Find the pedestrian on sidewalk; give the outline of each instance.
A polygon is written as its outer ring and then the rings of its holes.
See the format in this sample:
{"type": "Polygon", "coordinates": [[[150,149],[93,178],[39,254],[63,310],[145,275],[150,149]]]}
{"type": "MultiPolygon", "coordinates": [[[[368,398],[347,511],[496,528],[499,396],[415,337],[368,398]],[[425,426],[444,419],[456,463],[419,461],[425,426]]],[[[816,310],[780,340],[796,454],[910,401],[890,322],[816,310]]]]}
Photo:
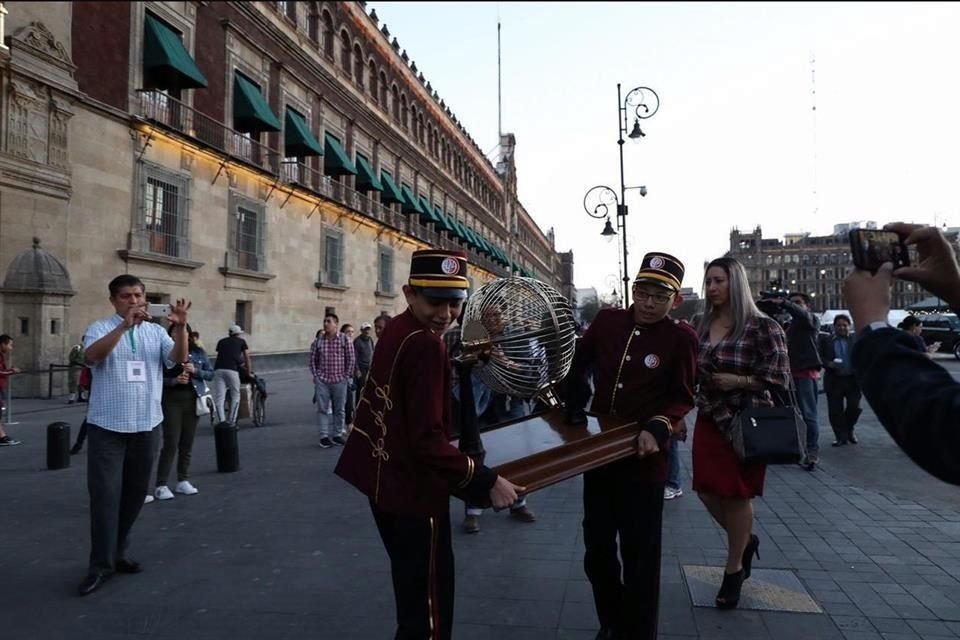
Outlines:
{"type": "Polygon", "coordinates": [[[355,355],[352,341],[338,331],[339,319],[336,314],[328,313],[324,318],[323,333],[316,339],[311,348],[310,359],[310,368],[315,390],[320,447],[325,448],[346,444],[345,419],[345,409],[348,382],[355,372],[355,355]]]}
{"type": "Polygon", "coordinates": [[[820,352],[825,367],[824,388],[827,398],[829,419],[835,435],[834,447],[858,443],[854,429],[860,414],[861,391],[855,376],[852,363],[853,337],[850,333],[851,320],[846,314],[839,314],[834,319],[833,324],[834,332],[832,336],[824,335],[820,337],[820,352]]]}
{"type": "Polygon", "coordinates": [[[356,385],[359,373],[356,363],[356,354],[354,346],[353,348],[355,334],[354,327],[350,324],[344,324],[340,329],[341,334],[345,336],[350,343],[350,348],[354,350],[354,367],[352,372],[347,381],[346,395],[344,405],[344,415],[345,433],[349,433],[352,428],[355,410],[357,389],[356,385]]]}
{"type": "Polygon", "coordinates": [[[469,287],[466,256],[462,251],[423,250],[413,253],[408,283],[402,288],[409,309],[389,322],[380,337],[354,426],[334,472],[367,496],[380,535],[390,560],[397,616],[396,639],[451,640],[454,602],[454,561],[451,540],[449,499],[452,491],[477,503],[487,500],[497,509],[513,505],[522,489],[466,456],[449,442],[451,386],[450,360],[441,335],[459,315],[469,287]]]}
{"type": "Polygon", "coordinates": [[[697,345],[697,334],[687,325],[669,317],[669,313],[683,302],[679,293],[685,269],[677,258],[662,252],[646,253],[632,287],[633,303],[629,309],[602,309],[577,345],[568,381],[568,422],[586,424],[584,389],[586,371],[593,366],[595,389],[590,409],[595,414],[628,417],[638,423],[637,454],[586,472],[583,478],[583,507],[584,569],[591,584],[600,628],[596,640],[622,639],[653,640],[657,638],[661,561],[662,518],[667,470],[664,454],[670,446],[670,434],[693,408],[697,345]]]}
{"type": "Polygon", "coordinates": [[[705,309],[700,329],[700,344],[698,360],[698,414],[693,445],[693,487],[715,521],[725,530],[728,540],[728,551],[722,584],[716,599],[717,608],[730,609],[737,606],[743,581],[750,577],[753,557],[757,552],[761,540],[752,532],[754,515],[752,499],[763,492],[765,464],[742,464],[726,435],[736,414],[742,409],[774,406],[771,390],[786,394],[790,384],[791,374],[784,330],[775,320],[760,312],[752,298],[745,268],[733,258],[723,257],[709,263],[704,277],[705,309]]]}
{"type": "Polygon", "coordinates": [[[160,325],[150,322],[144,284],[133,275],[116,276],[109,284],[110,301],[116,311],[112,316],[94,323],[86,330],[85,356],[92,369],[94,381],[88,415],[89,440],[87,474],[90,508],[91,549],[87,576],[77,587],[82,597],[98,589],[115,573],[140,573],[141,565],[127,557],[129,535],[143,505],[148,488],[156,443],[157,426],[163,421],[162,402],[163,369],[185,361],[188,352],[187,319],[190,302],[179,298],[171,307],[166,319],[173,325],[172,338],[160,325]]]}
{"type": "Polygon", "coordinates": [[[910,315],[906,317],[903,321],[899,323],[897,328],[903,330],[906,334],[910,335],[918,351],[926,354],[928,358],[933,359],[934,355],[939,349],[942,343],[937,340],[928,346],[922,336],[922,322],[918,317],[910,315]]]}
{"type": "Polygon", "coordinates": [[[368,322],[361,323],[361,331],[354,341],[354,346],[358,376],[356,382],[357,398],[355,399],[359,400],[359,395],[366,380],[372,360],[375,344],[372,334],[372,324],[368,322]]]}
{"type": "Polygon", "coordinates": [[[392,316],[386,312],[382,312],[374,321],[373,324],[376,340],[379,340],[382,333],[388,322],[391,320],[392,316]]]}
{"type": "Polygon", "coordinates": [[[806,426],[806,454],[800,464],[806,471],[814,471],[819,461],[819,431],[817,411],[818,397],[818,382],[822,365],[818,346],[819,320],[810,310],[811,298],[804,292],[791,292],[788,299],[775,298],[771,301],[791,318],[786,330],[788,352],[792,376],[800,411],[806,426]]]}
{"type": "Polygon", "coordinates": [[[21,444],[20,441],[12,439],[4,430],[3,423],[7,420],[6,413],[9,402],[9,377],[20,372],[19,368],[9,366],[8,363],[14,347],[14,340],[10,335],[4,334],[0,336],[0,446],[15,446],[21,444]]]}
{"type": "Polygon", "coordinates": [[[232,325],[228,330],[228,336],[218,341],[216,348],[217,356],[214,366],[213,385],[214,401],[217,413],[217,421],[236,425],[241,398],[241,369],[248,376],[253,376],[253,369],[248,346],[243,337],[245,331],[238,325],[232,325]],[[225,406],[226,394],[229,390],[230,401],[229,410],[225,406]]]}
{"type": "Polygon", "coordinates": [[[68,404],[72,404],[79,399],[80,391],[79,384],[81,371],[85,368],[85,363],[83,343],[83,337],[80,342],[72,346],[68,356],[68,363],[70,367],[68,371],[68,389],[69,393],[68,404]]]}
{"type": "Polygon", "coordinates": [[[162,426],[163,442],[158,464],[155,494],[156,500],[168,500],[174,498],[174,494],[193,495],[199,492],[188,479],[192,450],[198,422],[197,407],[198,399],[209,393],[207,381],[213,379],[214,371],[203,349],[197,345],[188,325],[188,357],[179,369],[165,369],[162,405],[164,418],[162,426]],[[175,455],[177,459],[177,485],[172,493],[168,487],[168,480],[175,455]]]}

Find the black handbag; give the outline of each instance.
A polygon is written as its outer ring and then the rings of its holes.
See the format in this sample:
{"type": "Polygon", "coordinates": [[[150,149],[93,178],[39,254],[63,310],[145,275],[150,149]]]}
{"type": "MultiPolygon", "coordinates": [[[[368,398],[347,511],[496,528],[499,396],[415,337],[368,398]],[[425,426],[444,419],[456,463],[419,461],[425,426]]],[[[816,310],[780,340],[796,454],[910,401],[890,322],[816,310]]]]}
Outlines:
{"type": "Polygon", "coordinates": [[[746,464],[797,464],[803,460],[806,454],[806,425],[797,407],[792,378],[788,389],[790,403],[780,406],[744,409],[737,413],[732,420],[728,435],[735,452],[740,460],[746,464]]]}

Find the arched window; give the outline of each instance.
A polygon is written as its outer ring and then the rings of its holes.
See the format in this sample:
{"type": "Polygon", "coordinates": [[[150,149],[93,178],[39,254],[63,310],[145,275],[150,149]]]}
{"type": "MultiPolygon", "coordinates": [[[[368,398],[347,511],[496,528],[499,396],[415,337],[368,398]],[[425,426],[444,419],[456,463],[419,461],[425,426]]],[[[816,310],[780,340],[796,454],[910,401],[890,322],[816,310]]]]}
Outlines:
{"type": "Polygon", "coordinates": [[[375,61],[371,58],[369,62],[368,72],[369,74],[369,87],[371,96],[376,100],[378,97],[378,79],[376,65],[375,61]]]}
{"type": "Polygon", "coordinates": [[[394,119],[399,121],[400,115],[400,98],[398,89],[396,83],[392,87],[392,114],[394,119]]]}
{"type": "Polygon", "coordinates": [[[353,51],[354,79],[359,87],[363,88],[364,84],[364,65],[362,52],[358,44],[355,44],[353,51]]]}
{"type": "Polygon", "coordinates": [[[380,97],[379,102],[381,106],[384,110],[388,110],[388,90],[387,81],[386,77],[385,72],[381,71],[379,75],[380,91],[380,97]]]}
{"type": "Polygon", "coordinates": [[[351,74],[351,48],[350,37],[346,30],[342,30],[340,35],[341,41],[341,65],[344,71],[351,74]]]}
{"type": "Polygon", "coordinates": [[[417,114],[417,130],[418,140],[420,144],[424,144],[424,121],[422,113],[417,114]]]}
{"type": "Polygon", "coordinates": [[[408,109],[406,95],[402,94],[401,96],[400,117],[401,124],[404,129],[408,129],[408,109]]]}
{"type": "Polygon", "coordinates": [[[330,13],[325,10],[322,13],[321,18],[323,34],[323,42],[324,52],[328,57],[333,58],[334,54],[334,37],[333,22],[330,13]]]}
{"type": "Polygon", "coordinates": [[[416,143],[417,140],[417,125],[418,111],[416,106],[411,99],[410,110],[410,117],[411,133],[413,138],[416,143]]]}

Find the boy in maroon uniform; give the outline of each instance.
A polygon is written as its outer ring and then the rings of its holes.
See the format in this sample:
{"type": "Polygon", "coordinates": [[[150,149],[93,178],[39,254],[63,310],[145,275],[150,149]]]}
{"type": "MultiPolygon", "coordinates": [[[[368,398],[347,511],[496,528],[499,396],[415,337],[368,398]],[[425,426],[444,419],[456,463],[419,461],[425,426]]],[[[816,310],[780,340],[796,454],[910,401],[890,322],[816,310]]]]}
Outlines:
{"type": "Polygon", "coordinates": [[[442,334],[459,315],[469,287],[466,256],[460,251],[425,250],[413,253],[409,283],[402,288],[409,308],[389,322],[379,339],[348,440],[334,472],[369,497],[373,515],[391,563],[398,622],[396,640],[448,640],[452,635],[454,574],[449,515],[449,495],[454,494],[472,502],[503,508],[513,504],[522,490],[488,468],[477,465],[448,441],[452,373],[442,334]]]}
{"type": "MultiPolygon", "coordinates": [[[[661,553],[661,529],[666,467],[663,452],[668,448],[671,431],[682,431],[684,416],[693,408],[698,336],[688,325],[668,318],[668,312],[682,301],[678,295],[685,269],[678,259],[660,252],[646,254],[633,285],[633,305],[628,309],[602,309],[578,343],[571,374],[570,389],[583,389],[583,375],[592,365],[595,389],[591,406],[594,413],[628,417],[638,423],[637,455],[584,473],[584,569],[591,583],[601,628],[596,640],[656,640],[661,553]]],[[[586,399],[575,391],[566,406],[572,423],[585,419],[582,412],[586,399]]]]}

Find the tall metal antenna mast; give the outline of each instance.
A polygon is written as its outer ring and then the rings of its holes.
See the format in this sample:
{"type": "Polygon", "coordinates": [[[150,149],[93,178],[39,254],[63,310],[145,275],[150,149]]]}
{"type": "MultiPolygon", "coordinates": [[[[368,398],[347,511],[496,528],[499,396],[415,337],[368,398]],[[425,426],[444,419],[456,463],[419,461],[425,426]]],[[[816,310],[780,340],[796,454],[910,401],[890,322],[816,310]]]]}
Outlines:
{"type": "Polygon", "coordinates": [[[817,115],[816,98],[815,75],[815,55],[811,53],[810,63],[811,67],[811,89],[812,111],[813,157],[813,182],[812,186],[813,206],[813,214],[817,215],[819,207],[817,188],[818,184],[817,165],[817,115]]]}

